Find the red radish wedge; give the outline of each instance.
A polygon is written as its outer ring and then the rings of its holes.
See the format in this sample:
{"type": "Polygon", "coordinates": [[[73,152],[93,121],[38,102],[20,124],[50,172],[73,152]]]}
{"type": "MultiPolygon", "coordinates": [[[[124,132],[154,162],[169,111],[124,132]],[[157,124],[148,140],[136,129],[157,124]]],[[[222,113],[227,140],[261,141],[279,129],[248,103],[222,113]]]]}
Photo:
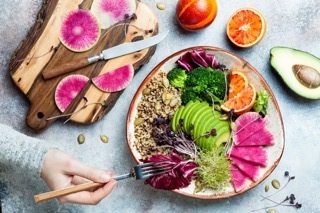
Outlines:
{"type": "Polygon", "coordinates": [[[83,52],[93,48],[98,41],[100,36],[100,29],[99,24],[97,18],[89,11],[80,9],[78,10],[74,10],[68,13],[63,20],[60,32],[60,37],[59,35],[60,40],[65,47],[75,52],[83,52]]]}
{"type": "Polygon", "coordinates": [[[258,176],[260,167],[256,165],[251,164],[245,161],[235,158],[233,158],[231,157],[232,164],[236,166],[241,172],[251,179],[251,180],[256,181],[258,180],[258,176]]]}
{"type": "Polygon", "coordinates": [[[92,79],[93,84],[99,89],[103,91],[103,92],[107,92],[111,93],[112,92],[116,92],[120,91],[124,89],[129,85],[133,78],[134,74],[134,69],[132,65],[130,64],[131,65],[126,65],[124,66],[108,72],[102,75],[96,77],[92,79]]]}
{"type": "Polygon", "coordinates": [[[232,164],[231,167],[231,177],[232,185],[233,185],[236,192],[238,192],[244,189],[247,183],[248,179],[236,166],[232,164]]]}
{"type": "Polygon", "coordinates": [[[265,128],[262,129],[256,132],[252,135],[248,137],[242,134],[236,134],[234,137],[234,141],[235,145],[239,147],[246,146],[270,146],[274,144],[274,142],[273,135],[265,128]]]}
{"type": "Polygon", "coordinates": [[[101,24],[101,29],[106,29],[115,24],[124,20],[129,17],[133,14],[135,13],[137,5],[135,0],[94,0],[92,4],[91,9],[92,13],[95,14],[101,24]]]}
{"type": "Polygon", "coordinates": [[[71,75],[69,76],[68,76],[62,80],[61,80],[56,89],[55,94],[55,102],[57,106],[61,112],[65,112],[65,111],[82,90],[86,85],[89,80],[89,78],[85,76],[81,75],[71,75]]]}
{"type": "Polygon", "coordinates": [[[237,158],[248,162],[254,165],[257,165],[265,167],[267,164],[267,154],[264,148],[262,147],[238,147],[234,146],[229,153],[231,157],[237,158]]]}

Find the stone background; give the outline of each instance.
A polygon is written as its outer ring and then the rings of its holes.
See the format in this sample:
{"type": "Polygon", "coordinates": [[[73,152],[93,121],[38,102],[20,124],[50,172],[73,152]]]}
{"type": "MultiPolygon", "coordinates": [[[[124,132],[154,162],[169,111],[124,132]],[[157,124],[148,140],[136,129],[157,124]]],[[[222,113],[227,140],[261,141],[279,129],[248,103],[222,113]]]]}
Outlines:
{"type": "MultiPolygon", "coordinates": [[[[320,117],[320,102],[302,99],[291,92],[272,71],[268,62],[270,48],[280,45],[306,50],[320,56],[320,0],[289,0],[285,1],[275,0],[262,1],[252,0],[241,1],[237,0],[220,1],[218,17],[210,27],[203,31],[195,33],[187,33],[180,30],[177,25],[174,18],[176,0],[161,0],[168,6],[165,11],[158,11],[153,0],[145,0],[155,12],[159,18],[162,29],[170,29],[170,35],[158,48],[153,58],[135,77],[133,82],[123,94],[111,112],[101,121],[91,126],[80,126],[72,124],[64,125],[60,121],[41,134],[35,134],[26,126],[24,121],[28,108],[28,102],[13,85],[8,74],[8,63],[10,56],[23,38],[32,24],[42,0],[0,0],[0,29],[0,122],[9,125],[26,134],[49,141],[47,143],[62,149],[90,165],[102,168],[111,168],[119,173],[127,171],[133,164],[127,148],[125,136],[125,121],[128,108],[135,91],[141,82],[154,66],[171,53],[187,47],[198,45],[210,45],[229,49],[241,55],[260,71],[272,88],[279,102],[284,119],[286,135],[286,148],[280,164],[275,171],[265,182],[269,182],[274,178],[284,181],[283,174],[286,169],[297,179],[285,190],[275,198],[279,201],[293,192],[304,207],[298,212],[320,212],[319,196],[320,180],[320,171],[319,167],[320,157],[319,125],[320,117]],[[257,8],[264,14],[268,24],[265,38],[256,46],[251,49],[243,50],[237,49],[230,45],[225,36],[225,26],[228,19],[235,10],[247,6],[257,8]],[[88,139],[84,145],[77,145],[76,138],[80,132],[85,133],[88,139]],[[110,138],[110,144],[100,143],[99,134],[107,134],[110,138]]],[[[273,204],[266,202],[260,202],[260,196],[263,192],[264,184],[247,193],[232,199],[217,202],[194,200],[179,196],[170,192],[158,191],[146,186],[141,182],[128,181],[120,183],[112,195],[96,206],[76,206],[70,205],[60,206],[54,201],[36,206],[32,203],[32,197],[35,193],[34,185],[38,185],[37,190],[44,191],[44,185],[37,183],[16,186],[15,190],[23,193],[22,199],[26,199],[30,204],[24,208],[24,212],[90,212],[94,213],[105,212],[221,212],[249,212],[254,209],[273,204]]],[[[279,208],[280,212],[296,212],[292,208],[279,208]]],[[[16,212],[23,212],[18,208],[16,212]]],[[[12,191],[6,193],[16,193],[12,191]]]]}

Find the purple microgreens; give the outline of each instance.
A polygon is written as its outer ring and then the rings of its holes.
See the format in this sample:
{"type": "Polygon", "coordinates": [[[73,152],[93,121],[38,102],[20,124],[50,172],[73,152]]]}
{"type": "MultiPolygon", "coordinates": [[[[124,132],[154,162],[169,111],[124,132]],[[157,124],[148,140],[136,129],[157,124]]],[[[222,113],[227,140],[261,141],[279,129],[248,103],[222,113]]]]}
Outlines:
{"type": "Polygon", "coordinates": [[[153,122],[155,126],[153,130],[152,135],[156,142],[158,146],[158,148],[171,148],[178,152],[178,153],[187,155],[188,156],[192,159],[196,159],[197,155],[197,148],[194,142],[189,135],[185,134],[180,127],[177,132],[173,132],[171,129],[169,124],[170,122],[168,119],[158,118],[153,122]]]}
{"type": "Polygon", "coordinates": [[[263,199],[260,201],[266,200],[264,199],[269,198],[277,194],[287,187],[290,182],[291,181],[295,179],[295,176],[290,176],[289,172],[287,170],[284,174],[285,177],[288,178],[288,179],[285,185],[275,192],[265,197],[263,196],[262,195],[263,199]]]}
{"type": "Polygon", "coordinates": [[[287,207],[292,207],[298,209],[302,208],[302,204],[298,202],[295,202],[295,198],[294,194],[289,195],[291,196],[286,196],[286,197],[283,201],[279,202],[277,202],[267,197],[263,197],[267,200],[275,204],[276,205],[264,207],[259,209],[253,210],[250,212],[254,212],[268,209],[273,208],[280,206],[287,207]]]}

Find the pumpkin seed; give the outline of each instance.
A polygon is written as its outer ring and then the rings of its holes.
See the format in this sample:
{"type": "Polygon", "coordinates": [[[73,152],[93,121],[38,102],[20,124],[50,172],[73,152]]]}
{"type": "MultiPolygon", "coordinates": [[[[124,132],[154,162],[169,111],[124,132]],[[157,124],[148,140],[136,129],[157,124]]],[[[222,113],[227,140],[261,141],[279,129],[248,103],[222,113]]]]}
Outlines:
{"type": "Polygon", "coordinates": [[[84,134],[80,134],[77,139],[77,140],[79,144],[83,144],[85,141],[85,135],[84,134]]]}
{"type": "Polygon", "coordinates": [[[266,185],[264,189],[266,193],[267,192],[269,191],[269,185],[266,185]]]}
{"type": "Polygon", "coordinates": [[[101,135],[100,138],[103,143],[108,143],[109,142],[109,138],[105,135],[101,135]]]}
{"type": "Polygon", "coordinates": [[[160,110],[161,108],[161,104],[160,103],[156,103],[155,108],[156,110],[160,110]]]}
{"type": "Polygon", "coordinates": [[[157,3],[156,5],[159,10],[165,10],[166,9],[166,5],[163,3],[157,3]]]}
{"type": "Polygon", "coordinates": [[[144,119],[142,118],[136,118],[134,124],[136,126],[138,126],[142,124],[143,122],[144,124],[144,119]]]}
{"type": "Polygon", "coordinates": [[[163,84],[165,88],[166,86],[166,88],[170,86],[169,80],[167,78],[163,78],[163,84]]]}
{"type": "Polygon", "coordinates": [[[170,103],[170,107],[173,107],[177,105],[179,101],[177,98],[173,98],[175,99],[172,99],[170,103]]]}
{"type": "Polygon", "coordinates": [[[267,209],[266,213],[277,213],[277,210],[275,209],[267,209]]]}
{"type": "Polygon", "coordinates": [[[275,180],[272,180],[271,185],[272,183],[273,188],[278,189],[280,188],[280,183],[277,179],[273,179],[275,180]]]}
{"type": "Polygon", "coordinates": [[[145,88],[143,91],[143,95],[149,95],[151,92],[152,91],[148,88],[145,88]]]}

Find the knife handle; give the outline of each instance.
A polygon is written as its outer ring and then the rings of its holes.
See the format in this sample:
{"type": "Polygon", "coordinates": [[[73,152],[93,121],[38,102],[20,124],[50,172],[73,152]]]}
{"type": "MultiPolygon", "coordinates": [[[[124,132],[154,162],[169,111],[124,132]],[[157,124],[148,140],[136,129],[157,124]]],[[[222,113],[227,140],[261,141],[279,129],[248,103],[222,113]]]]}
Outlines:
{"type": "Polygon", "coordinates": [[[53,68],[44,70],[42,73],[42,75],[45,80],[57,77],[58,76],[71,72],[72,72],[85,67],[91,64],[90,59],[89,61],[87,57],[83,58],[77,59],[76,60],[62,64],[59,65],[53,68]]]}

